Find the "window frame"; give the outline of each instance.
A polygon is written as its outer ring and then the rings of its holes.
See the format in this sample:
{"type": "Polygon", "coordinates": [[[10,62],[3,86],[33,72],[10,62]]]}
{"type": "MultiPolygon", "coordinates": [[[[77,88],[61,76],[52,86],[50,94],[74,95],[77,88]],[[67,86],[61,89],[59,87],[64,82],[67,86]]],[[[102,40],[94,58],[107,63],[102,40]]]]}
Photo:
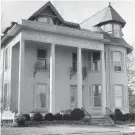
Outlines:
{"type": "Polygon", "coordinates": [[[6,98],[7,102],[6,100],[7,104],[6,108],[3,108],[4,110],[8,110],[10,106],[9,103],[9,95],[10,97],[9,92],[9,83],[7,82],[5,82],[4,85],[3,98],[3,107],[4,107],[5,102],[4,104],[5,100],[4,102],[5,94],[5,84],[7,87],[7,96],[6,98]]]}
{"type": "Polygon", "coordinates": [[[122,66],[123,66],[122,63],[123,65],[122,52],[120,51],[113,51],[112,54],[112,58],[113,70],[115,72],[122,72],[123,71],[122,66]],[[121,70],[119,71],[115,70],[115,64],[113,64],[117,61],[114,61],[114,53],[119,53],[120,55],[120,59],[119,63],[120,61],[120,66],[121,70]]]}
{"type": "Polygon", "coordinates": [[[42,63],[44,60],[45,64],[45,69],[47,69],[47,49],[45,48],[37,48],[37,61],[42,63]],[[45,52],[45,58],[39,58],[38,55],[38,50],[44,50],[45,52]]]}
{"type": "Polygon", "coordinates": [[[78,53],[74,52],[72,54],[72,64],[73,72],[77,72],[77,54],[78,53]],[[76,59],[75,61],[73,57],[75,57],[73,55],[76,55],[76,59]]]}
{"type": "Polygon", "coordinates": [[[34,109],[38,109],[36,103],[37,98],[36,100],[37,92],[37,86],[40,85],[45,85],[46,87],[46,93],[45,91],[46,97],[46,102],[45,106],[47,107],[43,108],[40,108],[40,110],[48,110],[49,109],[48,106],[48,97],[49,99],[48,94],[48,85],[45,83],[36,83],[34,89],[32,90],[36,93],[33,93],[33,99],[34,97],[33,101],[33,105],[34,109]],[[34,96],[34,94],[35,94],[35,95],[34,96]]]}
{"type": "Polygon", "coordinates": [[[123,109],[123,96],[124,92],[123,89],[124,91],[124,86],[121,84],[115,84],[114,87],[114,91],[115,103],[115,107],[119,109],[123,109]],[[121,100],[121,107],[120,108],[116,107],[116,91],[115,87],[117,86],[121,86],[121,93],[122,91],[121,100]]]}
{"type": "MultiPolygon", "coordinates": [[[[102,106],[102,85],[100,84],[93,84],[92,87],[92,107],[95,108],[99,108],[99,110],[102,106]],[[94,92],[93,86],[94,87],[95,86],[100,86],[101,88],[101,93],[100,98],[101,102],[101,106],[96,107],[94,103],[94,97],[95,99],[94,92]]],[[[96,97],[98,97],[97,95],[96,97]]],[[[99,89],[98,88],[98,90],[99,90],[99,89]]]]}
{"type": "Polygon", "coordinates": [[[94,65],[93,57],[94,58],[93,56],[94,52],[99,52],[97,51],[91,51],[89,52],[88,53],[88,61],[89,71],[96,72],[100,72],[101,70],[101,53],[99,51],[100,57],[100,59],[97,63],[96,61],[98,68],[98,70],[95,70],[94,65]],[[98,64],[98,62],[99,62],[99,63],[98,64]]]}
{"type": "Polygon", "coordinates": [[[10,51],[10,48],[8,47],[6,47],[4,53],[4,71],[8,70],[9,68],[9,64],[10,66],[9,61],[10,61],[9,58],[10,53],[9,55],[10,51]],[[6,52],[7,52],[7,53],[6,54],[6,52]]]}

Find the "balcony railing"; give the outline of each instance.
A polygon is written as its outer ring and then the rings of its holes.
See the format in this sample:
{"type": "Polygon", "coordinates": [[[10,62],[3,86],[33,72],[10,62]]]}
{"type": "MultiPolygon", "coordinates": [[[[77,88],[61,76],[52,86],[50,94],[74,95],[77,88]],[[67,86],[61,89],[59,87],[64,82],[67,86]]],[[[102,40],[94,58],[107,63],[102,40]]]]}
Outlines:
{"type": "MultiPolygon", "coordinates": [[[[72,77],[73,76],[77,73],[77,68],[70,67],[70,80],[72,77]]],[[[86,67],[82,67],[82,73],[83,81],[87,76],[87,68],[86,67]]]]}
{"type": "Polygon", "coordinates": [[[49,71],[50,68],[50,64],[46,61],[48,60],[40,60],[36,61],[36,63],[34,65],[34,77],[38,71],[49,71]]]}

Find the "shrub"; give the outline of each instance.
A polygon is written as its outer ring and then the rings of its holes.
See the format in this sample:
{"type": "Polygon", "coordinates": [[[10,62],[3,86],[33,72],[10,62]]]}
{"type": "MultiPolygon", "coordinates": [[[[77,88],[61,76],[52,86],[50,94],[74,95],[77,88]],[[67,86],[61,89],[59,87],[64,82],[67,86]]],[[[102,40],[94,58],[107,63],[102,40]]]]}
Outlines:
{"type": "Polygon", "coordinates": [[[122,121],[126,121],[130,119],[130,114],[128,112],[127,114],[123,114],[122,121]]]}
{"type": "Polygon", "coordinates": [[[124,118],[122,118],[123,116],[122,111],[121,113],[120,109],[115,109],[116,120],[119,121],[120,121],[124,118]]]}
{"type": "Polygon", "coordinates": [[[63,120],[71,120],[71,115],[69,114],[63,114],[63,120]]]}
{"type": "Polygon", "coordinates": [[[76,108],[72,111],[71,112],[71,116],[72,120],[82,120],[80,119],[84,118],[85,115],[83,110],[79,109],[80,108],[76,108]]]}
{"type": "Polygon", "coordinates": [[[130,121],[135,121],[135,113],[130,113],[130,121]]]}
{"type": "Polygon", "coordinates": [[[55,120],[54,119],[54,117],[52,113],[47,113],[45,116],[44,120],[51,121],[55,120]]]}
{"type": "Polygon", "coordinates": [[[91,121],[91,120],[92,119],[88,118],[85,117],[81,119],[81,121],[87,123],[91,121]]]}
{"type": "Polygon", "coordinates": [[[26,123],[26,119],[23,114],[21,114],[17,116],[15,120],[15,122],[16,122],[18,126],[24,126],[26,123]]]}
{"type": "Polygon", "coordinates": [[[42,121],[43,119],[42,114],[40,112],[36,112],[33,117],[33,120],[38,121],[42,121]]]}
{"type": "Polygon", "coordinates": [[[24,118],[25,116],[26,121],[30,121],[30,115],[28,114],[23,114],[24,118]]]}
{"type": "Polygon", "coordinates": [[[62,114],[58,113],[57,112],[54,116],[54,120],[62,120],[62,114]]]}

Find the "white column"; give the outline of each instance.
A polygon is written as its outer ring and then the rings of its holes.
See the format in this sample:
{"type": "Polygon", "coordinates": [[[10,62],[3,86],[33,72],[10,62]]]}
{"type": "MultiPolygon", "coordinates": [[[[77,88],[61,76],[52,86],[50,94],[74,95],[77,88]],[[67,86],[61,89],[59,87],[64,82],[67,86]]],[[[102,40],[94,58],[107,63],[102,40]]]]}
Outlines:
{"type": "Polygon", "coordinates": [[[8,97],[9,95],[8,99],[9,111],[11,110],[11,91],[12,93],[11,88],[12,88],[11,85],[12,87],[11,83],[12,79],[11,81],[12,68],[12,46],[10,44],[9,57],[8,55],[9,59],[9,68],[10,66],[9,73],[10,77],[9,82],[9,87],[8,88],[9,90],[8,97]]]}
{"type": "Polygon", "coordinates": [[[55,113],[55,44],[51,44],[50,53],[50,111],[51,113],[55,113]]]}
{"type": "Polygon", "coordinates": [[[101,67],[102,71],[101,69],[102,79],[101,77],[102,81],[102,114],[105,115],[106,115],[106,86],[105,73],[105,64],[104,55],[104,51],[101,51],[101,67]]]}
{"type": "Polygon", "coordinates": [[[82,106],[82,55],[81,50],[82,52],[81,48],[77,48],[77,104],[78,108],[81,108],[82,106]]]}
{"type": "Polygon", "coordinates": [[[19,77],[18,92],[18,112],[20,115],[21,111],[21,97],[22,99],[21,95],[22,96],[21,92],[23,91],[25,83],[24,85],[24,67],[25,53],[25,42],[21,37],[20,41],[19,56],[19,77]]]}

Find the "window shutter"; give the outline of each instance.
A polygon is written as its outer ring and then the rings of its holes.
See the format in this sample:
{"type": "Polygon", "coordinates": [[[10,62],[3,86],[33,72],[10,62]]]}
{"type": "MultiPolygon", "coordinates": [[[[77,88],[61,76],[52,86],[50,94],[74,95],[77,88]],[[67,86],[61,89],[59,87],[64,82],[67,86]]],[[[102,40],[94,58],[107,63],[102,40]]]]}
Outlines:
{"type": "Polygon", "coordinates": [[[111,105],[112,107],[111,106],[112,110],[115,110],[115,85],[112,85],[111,90],[111,105]]]}
{"type": "Polygon", "coordinates": [[[110,60],[111,64],[110,64],[112,68],[111,68],[113,72],[114,67],[113,66],[113,51],[111,51],[110,58],[110,60]]]}
{"type": "Polygon", "coordinates": [[[88,97],[89,101],[89,107],[92,107],[93,100],[92,91],[92,86],[89,86],[89,99],[88,97]]]}
{"type": "Polygon", "coordinates": [[[36,107],[36,86],[35,88],[36,85],[34,83],[33,92],[33,109],[37,108],[36,107]]]}
{"type": "Polygon", "coordinates": [[[125,85],[123,85],[123,108],[128,108],[128,89],[126,88],[129,88],[125,85]]]}
{"type": "Polygon", "coordinates": [[[122,65],[123,69],[122,67],[123,71],[124,73],[126,70],[126,68],[125,59],[126,61],[124,53],[122,53],[122,65]]]}

